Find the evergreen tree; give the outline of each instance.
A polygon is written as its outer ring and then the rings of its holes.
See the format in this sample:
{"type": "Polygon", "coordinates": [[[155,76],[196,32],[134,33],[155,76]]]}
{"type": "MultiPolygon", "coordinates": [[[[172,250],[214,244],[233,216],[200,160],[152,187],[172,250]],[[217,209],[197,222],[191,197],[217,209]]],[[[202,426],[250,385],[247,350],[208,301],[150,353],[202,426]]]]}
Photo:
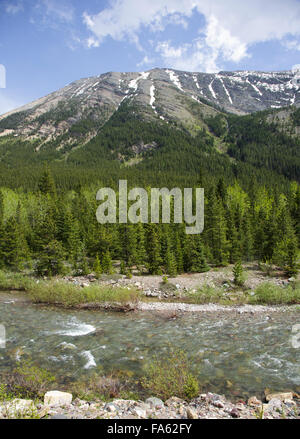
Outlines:
{"type": "Polygon", "coordinates": [[[176,232],[175,239],[175,254],[177,269],[178,273],[182,273],[184,270],[183,251],[179,234],[179,232],[176,232]]]}
{"type": "Polygon", "coordinates": [[[120,264],[120,274],[125,275],[127,274],[127,270],[125,261],[123,259],[120,264]]]}
{"type": "Polygon", "coordinates": [[[176,260],[174,253],[169,249],[168,248],[165,259],[166,263],[165,265],[167,274],[172,277],[176,277],[177,273],[177,269],[176,260]]]}
{"type": "Polygon", "coordinates": [[[55,197],[56,195],[56,189],[54,180],[50,171],[48,167],[45,167],[42,175],[38,183],[38,188],[42,194],[46,195],[50,195],[51,197],[55,197]]]}
{"type": "Polygon", "coordinates": [[[104,254],[102,259],[102,263],[103,273],[108,274],[112,274],[113,271],[112,264],[111,256],[109,250],[107,250],[104,254]]]}
{"type": "Polygon", "coordinates": [[[36,271],[37,275],[42,276],[53,276],[61,274],[64,274],[65,270],[64,264],[65,252],[61,243],[57,240],[53,240],[47,244],[43,247],[36,265],[36,271]]]}
{"type": "Polygon", "coordinates": [[[27,260],[29,260],[29,251],[27,243],[23,234],[17,223],[15,217],[10,217],[3,229],[3,234],[0,238],[0,259],[2,266],[6,266],[8,267],[17,269],[22,268],[23,263],[27,260]]]}
{"type": "Polygon", "coordinates": [[[200,235],[189,235],[186,241],[185,258],[185,268],[187,272],[191,272],[200,273],[209,271],[209,267],[207,263],[205,255],[204,248],[200,235]]]}
{"type": "Polygon", "coordinates": [[[161,249],[159,237],[157,228],[153,223],[148,225],[147,248],[149,271],[150,274],[161,274],[161,266],[162,262],[161,255],[161,249]]]}
{"type": "Polygon", "coordinates": [[[210,248],[213,263],[220,266],[228,264],[228,249],[229,245],[228,241],[226,237],[226,223],[224,213],[224,209],[222,204],[217,198],[215,194],[215,190],[213,188],[208,195],[208,201],[206,211],[206,225],[204,235],[207,244],[210,248]]]}
{"type": "Polygon", "coordinates": [[[99,279],[102,273],[102,269],[100,261],[99,255],[96,255],[95,262],[94,260],[93,270],[97,279],[99,279]]]}
{"type": "Polygon", "coordinates": [[[234,266],[233,269],[234,280],[234,284],[238,286],[242,286],[244,283],[245,282],[244,273],[241,261],[237,261],[234,266]]]}

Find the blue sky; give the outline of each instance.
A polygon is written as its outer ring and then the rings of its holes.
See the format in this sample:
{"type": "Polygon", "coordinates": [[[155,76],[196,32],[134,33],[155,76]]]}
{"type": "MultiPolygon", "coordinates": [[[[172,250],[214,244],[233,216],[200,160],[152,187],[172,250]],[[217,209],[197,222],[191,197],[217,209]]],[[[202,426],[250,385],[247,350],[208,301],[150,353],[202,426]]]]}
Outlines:
{"type": "Polygon", "coordinates": [[[233,0],[34,0],[0,0],[0,63],[6,68],[6,85],[0,75],[0,91],[0,114],[54,91],[77,79],[100,74],[109,71],[142,71],[157,67],[167,67],[182,70],[212,72],[223,70],[288,70],[300,62],[300,0],[253,0],[249,1],[233,0]]]}

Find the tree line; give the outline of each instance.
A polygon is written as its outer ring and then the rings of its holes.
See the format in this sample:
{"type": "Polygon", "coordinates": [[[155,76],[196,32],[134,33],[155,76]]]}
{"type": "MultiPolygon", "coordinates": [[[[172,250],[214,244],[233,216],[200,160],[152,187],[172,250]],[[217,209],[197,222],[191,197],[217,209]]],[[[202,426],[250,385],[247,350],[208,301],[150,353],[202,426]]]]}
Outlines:
{"type": "Polygon", "coordinates": [[[121,273],[128,274],[134,269],[142,273],[175,275],[186,272],[205,272],[212,266],[223,266],[240,261],[269,261],[282,267],[289,276],[297,272],[297,260],[300,237],[300,186],[294,182],[290,183],[287,193],[261,186],[253,187],[251,191],[245,191],[237,181],[231,185],[226,185],[222,176],[216,184],[205,188],[205,222],[204,233],[197,235],[186,235],[184,224],[99,224],[96,219],[96,212],[98,205],[96,198],[96,189],[89,186],[59,193],[49,168],[45,168],[38,181],[37,189],[32,192],[2,188],[0,192],[0,268],[15,270],[34,269],[37,275],[53,275],[67,273],[87,274],[92,271],[98,274],[111,273],[114,269],[113,261],[118,261],[121,273]]]}

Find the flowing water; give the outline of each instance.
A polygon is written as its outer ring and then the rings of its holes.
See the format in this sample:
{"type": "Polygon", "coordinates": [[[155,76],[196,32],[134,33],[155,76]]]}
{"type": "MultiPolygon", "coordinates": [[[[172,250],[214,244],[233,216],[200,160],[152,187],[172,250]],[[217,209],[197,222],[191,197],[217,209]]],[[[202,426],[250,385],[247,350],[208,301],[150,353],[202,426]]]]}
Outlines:
{"type": "Polygon", "coordinates": [[[186,351],[193,369],[203,384],[203,389],[236,397],[245,397],[255,394],[259,396],[266,387],[276,391],[291,389],[300,392],[300,350],[293,347],[291,341],[291,332],[293,325],[300,323],[300,312],[294,309],[286,312],[266,313],[254,315],[244,314],[240,315],[235,312],[187,314],[175,320],[167,320],[150,313],[131,313],[127,314],[93,311],[66,310],[58,308],[38,306],[20,301],[15,296],[0,294],[0,323],[6,326],[6,349],[0,349],[0,371],[7,371],[13,368],[18,360],[29,357],[41,366],[66,379],[76,379],[93,372],[100,366],[107,370],[113,369],[129,370],[140,376],[144,364],[156,353],[162,358],[167,352],[170,344],[186,351]]]}

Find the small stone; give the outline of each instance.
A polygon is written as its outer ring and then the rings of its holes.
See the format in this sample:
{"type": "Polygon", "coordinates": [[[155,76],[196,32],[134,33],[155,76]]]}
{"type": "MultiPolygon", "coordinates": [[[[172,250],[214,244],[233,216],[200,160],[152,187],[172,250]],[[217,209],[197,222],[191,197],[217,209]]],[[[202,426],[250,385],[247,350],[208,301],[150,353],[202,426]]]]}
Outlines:
{"type": "Polygon", "coordinates": [[[259,400],[254,396],[248,399],[248,405],[252,407],[262,406],[262,401],[259,400]]]}
{"type": "Polygon", "coordinates": [[[225,406],[221,401],[217,400],[218,401],[213,401],[212,404],[214,406],[218,408],[219,408],[223,409],[225,406]]]}
{"type": "Polygon", "coordinates": [[[237,408],[233,408],[230,413],[230,415],[234,418],[239,418],[240,416],[240,414],[237,408]]]}
{"type": "Polygon", "coordinates": [[[117,409],[115,405],[111,403],[107,404],[106,404],[104,408],[106,411],[110,412],[110,413],[118,411],[117,410],[117,409]]]}
{"type": "Polygon", "coordinates": [[[187,410],[187,418],[190,419],[198,419],[198,415],[196,411],[190,407],[188,407],[187,410]]]}
{"type": "Polygon", "coordinates": [[[145,402],[149,404],[150,404],[151,407],[158,408],[163,408],[164,406],[164,405],[163,401],[158,398],[154,397],[149,397],[151,398],[148,398],[145,402]]]}
{"type": "Polygon", "coordinates": [[[133,410],[133,414],[134,414],[139,417],[142,418],[146,418],[147,416],[147,415],[146,411],[142,409],[137,407],[138,408],[134,408],[133,410]]]}
{"type": "Polygon", "coordinates": [[[173,406],[177,406],[181,404],[184,404],[184,400],[181,399],[177,397],[172,397],[168,399],[165,403],[166,406],[169,407],[173,406]]]}
{"type": "Polygon", "coordinates": [[[279,409],[279,411],[282,407],[282,401],[279,399],[278,399],[275,398],[270,400],[267,406],[268,410],[274,410],[279,409]]]}
{"type": "Polygon", "coordinates": [[[42,418],[48,415],[49,411],[49,408],[47,407],[43,407],[39,410],[38,414],[39,418],[42,418]]]}
{"type": "Polygon", "coordinates": [[[268,402],[272,400],[273,399],[278,399],[283,402],[293,400],[293,393],[291,392],[287,392],[283,393],[271,393],[266,395],[266,401],[268,402]]]}
{"type": "Polygon", "coordinates": [[[66,405],[71,404],[72,400],[72,394],[66,392],[54,391],[50,391],[45,394],[44,399],[44,404],[51,407],[52,406],[62,406],[66,405]]]}

